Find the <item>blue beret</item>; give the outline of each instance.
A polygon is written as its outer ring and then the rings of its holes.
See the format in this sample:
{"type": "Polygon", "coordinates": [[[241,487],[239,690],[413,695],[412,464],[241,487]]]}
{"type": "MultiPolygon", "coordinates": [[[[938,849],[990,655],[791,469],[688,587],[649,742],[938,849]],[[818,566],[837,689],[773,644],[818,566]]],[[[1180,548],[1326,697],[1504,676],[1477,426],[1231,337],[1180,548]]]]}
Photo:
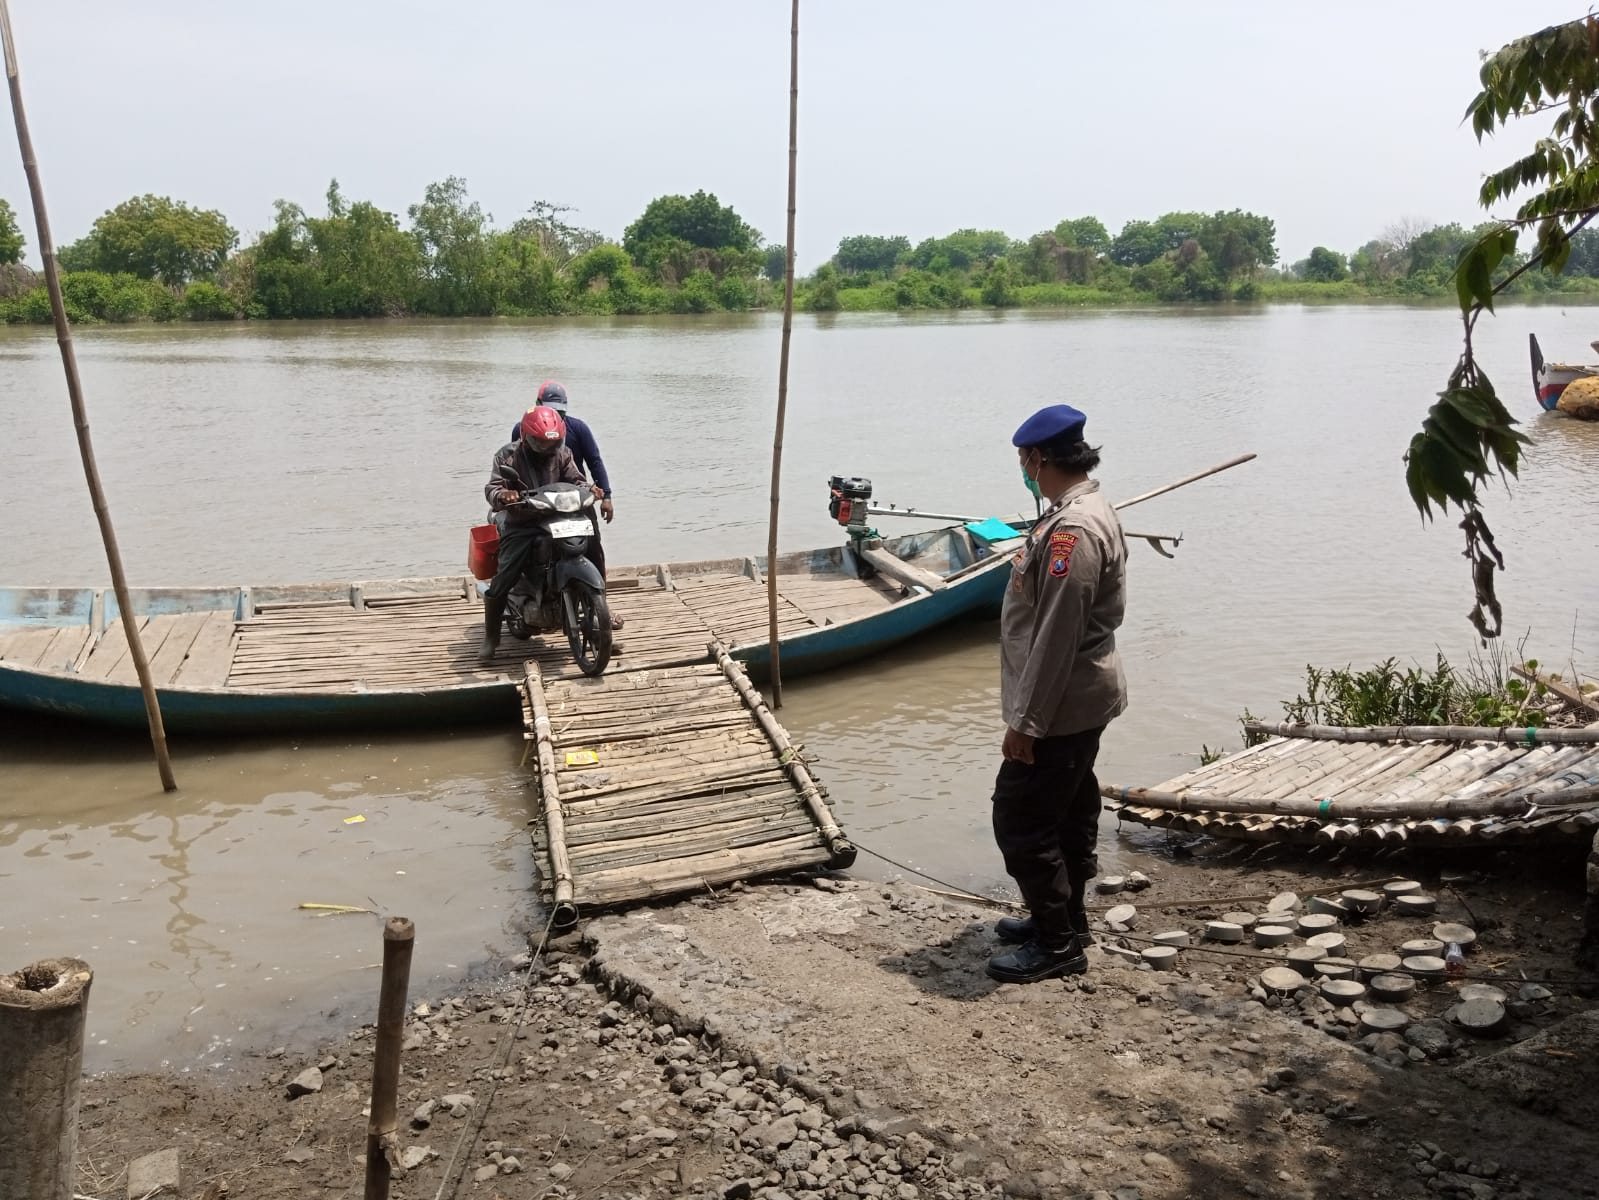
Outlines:
{"type": "Polygon", "coordinates": [[[1086,419],[1086,415],[1069,405],[1057,404],[1040,409],[1025,421],[1017,430],[1012,440],[1015,447],[1030,447],[1063,437],[1076,441],[1082,441],[1086,419]]]}

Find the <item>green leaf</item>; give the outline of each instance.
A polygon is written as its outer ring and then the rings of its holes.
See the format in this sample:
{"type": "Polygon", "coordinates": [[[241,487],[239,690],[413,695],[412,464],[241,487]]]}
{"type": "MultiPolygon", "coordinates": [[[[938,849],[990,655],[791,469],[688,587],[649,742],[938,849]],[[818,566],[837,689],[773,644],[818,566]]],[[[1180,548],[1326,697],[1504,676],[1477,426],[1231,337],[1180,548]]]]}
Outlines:
{"type": "Polygon", "coordinates": [[[1497,423],[1497,415],[1491,402],[1472,389],[1462,388],[1454,388],[1440,394],[1442,401],[1452,406],[1467,420],[1475,426],[1486,427],[1497,423]]]}

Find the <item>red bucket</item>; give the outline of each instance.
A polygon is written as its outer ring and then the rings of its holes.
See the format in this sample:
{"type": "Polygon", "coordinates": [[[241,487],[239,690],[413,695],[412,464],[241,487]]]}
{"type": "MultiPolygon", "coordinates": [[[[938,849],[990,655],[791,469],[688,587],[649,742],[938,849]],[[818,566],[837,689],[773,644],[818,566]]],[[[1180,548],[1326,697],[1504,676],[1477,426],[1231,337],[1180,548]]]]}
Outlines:
{"type": "Polygon", "coordinates": [[[499,529],[496,525],[488,524],[472,527],[470,531],[468,566],[473,577],[479,580],[492,580],[498,568],[499,529]]]}

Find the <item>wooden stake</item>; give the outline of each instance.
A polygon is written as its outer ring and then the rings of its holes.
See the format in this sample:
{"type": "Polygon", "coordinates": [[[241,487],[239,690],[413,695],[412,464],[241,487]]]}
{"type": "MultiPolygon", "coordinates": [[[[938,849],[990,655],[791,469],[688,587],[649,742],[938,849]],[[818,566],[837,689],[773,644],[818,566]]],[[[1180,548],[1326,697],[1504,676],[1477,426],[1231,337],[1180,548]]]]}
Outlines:
{"type": "Polygon", "coordinates": [[[66,315],[40,175],[25,112],[7,0],[0,0],[0,35],[18,142],[29,189],[46,283],[67,384],[82,463],[99,528],[133,664],[141,686],[158,770],[163,788],[170,792],[177,788],[170,761],[159,704],[145,651],[135,621],[119,550],[93,450],[85,402],[76,362],[70,326],[66,315]]]}
{"type": "Polygon", "coordinates": [[[27,1197],[31,1200],[67,1200],[75,1194],[75,1162],[84,1029],[92,972],[87,964],[75,958],[43,960],[0,978],[0,1115],[0,1197],[27,1197]]]}
{"type": "Polygon", "coordinates": [[[791,31],[791,77],[789,119],[789,161],[784,302],[779,370],[777,409],[773,444],[767,566],[768,630],[770,673],[773,708],[782,708],[778,620],[777,554],[778,550],[778,521],[782,451],[791,343],[794,286],[797,155],[797,108],[799,0],[792,0],[791,31]]]}
{"type": "Polygon", "coordinates": [[[385,924],[383,957],[367,1142],[364,1200],[388,1200],[394,1159],[397,1154],[397,1097],[403,1030],[414,938],[414,922],[402,917],[390,917],[385,924]]]}

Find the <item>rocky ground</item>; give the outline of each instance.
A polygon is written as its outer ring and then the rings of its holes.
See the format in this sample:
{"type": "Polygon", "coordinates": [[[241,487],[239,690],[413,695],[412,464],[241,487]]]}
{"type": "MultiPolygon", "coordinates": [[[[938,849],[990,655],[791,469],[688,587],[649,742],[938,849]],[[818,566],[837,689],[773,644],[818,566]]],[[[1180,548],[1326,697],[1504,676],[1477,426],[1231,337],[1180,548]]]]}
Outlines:
{"type": "MultiPolygon", "coordinates": [[[[1138,910],[1122,932],[1102,928],[1088,976],[1027,987],[995,986],[982,972],[995,910],[907,886],[830,878],[761,886],[588,922],[581,935],[459,996],[413,1000],[402,1073],[399,1197],[751,1197],[792,1200],[853,1196],[937,1200],[965,1197],[1469,1197],[1475,1200],[1599,1195],[1594,1159],[1599,1098],[1599,1017],[1568,967],[1581,900],[1524,882],[1531,863],[1507,860],[1465,873],[1448,889],[1416,862],[1407,867],[1441,897],[1442,912],[1427,919],[1384,915],[1342,928],[1355,959],[1425,935],[1438,920],[1470,922],[1480,935],[1466,965],[1506,994],[1506,1032],[1492,1039],[1468,1036],[1454,1020],[1465,978],[1417,989],[1399,1031],[1369,1033],[1360,1008],[1333,1008],[1308,985],[1286,995],[1261,989],[1258,975],[1276,960],[1185,948],[1173,970],[1154,971],[1131,960],[1154,932],[1190,930],[1229,911],[1263,912],[1280,891],[1308,896],[1394,873],[1370,864],[1274,870],[1227,860],[1175,864],[1129,900],[1138,910]]],[[[142,1155],[176,1148],[183,1197],[360,1195],[373,1035],[363,1027],[332,1046],[273,1049],[223,1081],[112,1074],[85,1086],[79,1193],[100,1199],[144,1196],[170,1160],[128,1169],[142,1155]]]]}

